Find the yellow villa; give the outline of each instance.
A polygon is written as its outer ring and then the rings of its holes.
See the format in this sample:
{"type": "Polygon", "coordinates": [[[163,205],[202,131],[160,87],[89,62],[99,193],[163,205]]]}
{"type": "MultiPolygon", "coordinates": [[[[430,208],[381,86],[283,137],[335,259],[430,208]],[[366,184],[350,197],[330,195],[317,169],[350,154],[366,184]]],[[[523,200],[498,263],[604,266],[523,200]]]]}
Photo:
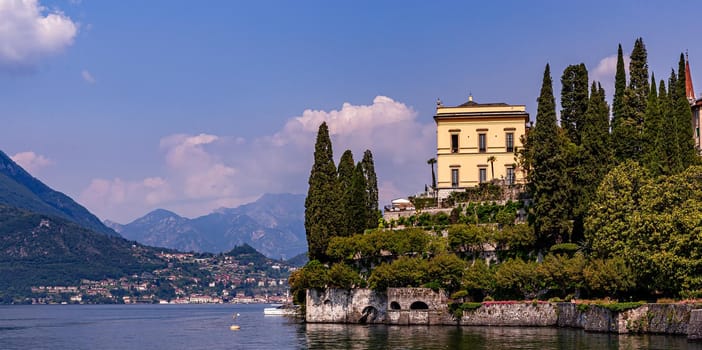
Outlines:
{"type": "Polygon", "coordinates": [[[516,165],[515,150],[522,147],[521,136],[525,134],[529,117],[524,105],[511,105],[503,103],[476,103],[470,95],[468,102],[454,107],[446,107],[439,100],[434,118],[437,126],[437,194],[440,199],[446,198],[451,192],[477,186],[481,183],[499,180],[502,185],[523,184],[525,175],[516,165]]]}

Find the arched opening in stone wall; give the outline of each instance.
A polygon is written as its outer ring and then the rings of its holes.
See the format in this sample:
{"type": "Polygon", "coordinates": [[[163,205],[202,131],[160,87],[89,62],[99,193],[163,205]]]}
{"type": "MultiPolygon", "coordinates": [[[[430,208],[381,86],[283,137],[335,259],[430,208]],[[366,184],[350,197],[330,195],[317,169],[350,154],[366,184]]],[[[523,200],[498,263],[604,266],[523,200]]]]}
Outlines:
{"type": "Polygon", "coordinates": [[[410,310],[424,310],[428,309],[428,305],[424,302],[420,301],[416,301],[410,305],[410,310]]]}
{"type": "Polygon", "coordinates": [[[362,313],[362,317],[359,319],[359,323],[364,324],[374,321],[377,316],[378,312],[378,311],[375,307],[371,306],[368,306],[363,309],[362,313]]]}
{"type": "Polygon", "coordinates": [[[328,299],[326,300],[325,300],[323,304],[326,306],[330,306],[331,305],[331,301],[328,299]]]}
{"type": "Polygon", "coordinates": [[[401,308],[399,303],[395,301],[393,301],[392,303],[391,301],[390,308],[393,310],[400,310],[401,308]]]}

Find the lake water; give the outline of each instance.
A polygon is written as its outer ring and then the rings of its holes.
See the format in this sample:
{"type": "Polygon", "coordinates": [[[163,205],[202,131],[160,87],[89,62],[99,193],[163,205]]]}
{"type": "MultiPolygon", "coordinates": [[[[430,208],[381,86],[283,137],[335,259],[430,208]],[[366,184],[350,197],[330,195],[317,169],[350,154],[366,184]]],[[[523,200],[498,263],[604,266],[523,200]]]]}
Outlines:
{"type": "Polygon", "coordinates": [[[263,315],[264,305],[29,305],[25,306],[0,306],[0,350],[53,349],[241,349],[458,349],[702,349],[702,344],[688,343],[684,336],[624,335],[585,333],[581,330],[548,328],[501,328],[434,326],[404,326],[312,324],[303,324],[284,317],[263,315]],[[235,332],[228,328],[235,323],[242,328],[235,332]],[[236,313],[241,314],[236,321],[231,318],[236,313]]]}

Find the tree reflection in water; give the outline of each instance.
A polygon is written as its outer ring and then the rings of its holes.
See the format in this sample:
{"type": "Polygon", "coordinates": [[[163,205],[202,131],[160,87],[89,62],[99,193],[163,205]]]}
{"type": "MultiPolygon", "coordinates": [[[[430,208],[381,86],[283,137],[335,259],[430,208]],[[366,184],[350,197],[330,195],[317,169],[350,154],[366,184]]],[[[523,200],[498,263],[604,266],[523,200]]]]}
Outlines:
{"type": "Polygon", "coordinates": [[[303,334],[308,349],[486,349],[494,350],[511,349],[535,349],[539,350],[560,349],[702,349],[702,343],[688,343],[685,336],[642,335],[623,335],[599,333],[587,333],[582,330],[576,329],[537,327],[464,327],[442,326],[396,326],[374,325],[311,324],[306,324],[299,329],[303,334]]]}

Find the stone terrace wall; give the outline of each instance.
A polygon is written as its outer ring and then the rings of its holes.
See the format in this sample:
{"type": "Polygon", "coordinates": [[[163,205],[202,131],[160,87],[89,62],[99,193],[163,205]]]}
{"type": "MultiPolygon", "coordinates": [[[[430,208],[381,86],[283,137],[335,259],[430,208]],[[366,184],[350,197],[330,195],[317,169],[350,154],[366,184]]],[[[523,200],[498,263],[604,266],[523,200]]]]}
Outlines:
{"type": "Polygon", "coordinates": [[[519,303],[487,303],[475,310],[464,312],[459,324],[469,326],[556,326],[558,323],[558,310],[555,304],[547,303],[517,302],[519,303]]]}
{"type": "Polygon", "coordinates": [[[388,308],[387,312],[388,324],[407,325],[438,325],[449,324],[447,320],[450,316],[448,310],[448,300],[446,295],[443,291],[435,292],[431,289],[427,288],[390,288],[387,290],[388,296],[388,308]]]}
{"type": "Polygon", "coordinates": [[[312,323],[377,323],[403,325],[452,325],[475,326],[551,326],[581,328],[593,332],[630,333],[653,333],[682,335],[687,334],[702,340],[702,310],[693,310],[693,306],[684,304],[645,304],[637,308],[619,312],[613,312],[606,308],[594,305],[579,307],[573,303],[497,302],[484,304],[476,310],[466,310],[460,320],[456,320],[448,310],[448,298],[444,292],[436,292],[426,288],[389,288],[385,294],[367,289],[342,290],[344,289],[307,290],[306,321],[312,323]]]}
{"type": "Polygon", "coordinates": [[[576,304],[568,303],[558,303],[558,327],[565,327],[582,328],[587,331],[596,332],[609,332],[622,334],[629,333],[688,334],[688,328],[692,306],[684,304],[645,304],[637,308],[615,313],[603,307],[593,306],[586,307],[584,311],[579,311],[576,304]]]}
{"type": "Polygon", "coordinates": [[[314,323],[385,323],[386,319],[387,302],[387,298],[384,294],[375,292],[369,289],[354,289],[350,290],[329,288],[323,291],[314,289],[308,290],[306,298],[306,313],[305,318],[307,322],[314,323]]]}

